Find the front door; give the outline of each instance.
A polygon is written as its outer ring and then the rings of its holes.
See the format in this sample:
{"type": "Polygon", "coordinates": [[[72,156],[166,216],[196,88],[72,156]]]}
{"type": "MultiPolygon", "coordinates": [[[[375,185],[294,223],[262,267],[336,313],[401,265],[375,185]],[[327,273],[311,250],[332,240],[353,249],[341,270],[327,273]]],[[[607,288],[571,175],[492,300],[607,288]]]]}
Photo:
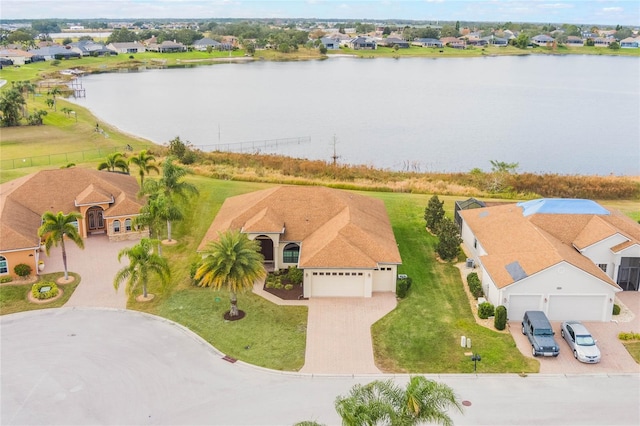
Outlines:
{"type": "Polygon", "coordinates": [[[87,215],[88,229],[89,233],[101,231],[104,231],[105,227],[104,225],[103,210],[99,207],[93,207],[88,210],[87,215]]]}

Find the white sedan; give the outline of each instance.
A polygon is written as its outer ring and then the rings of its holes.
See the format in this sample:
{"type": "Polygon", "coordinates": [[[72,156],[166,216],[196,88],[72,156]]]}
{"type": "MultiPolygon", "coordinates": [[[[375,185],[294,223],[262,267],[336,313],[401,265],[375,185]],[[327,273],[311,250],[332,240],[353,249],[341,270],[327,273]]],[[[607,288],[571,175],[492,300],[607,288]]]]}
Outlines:
{"type": "Polygon", "coordinates": [[[601,355],[596,343],[592,336],[583,324],[578,321],[564,321],[561,326],[561,335],[568,344],[573,352],[575,358],[584,363],[597,363],[600,361],[601,355]]]}

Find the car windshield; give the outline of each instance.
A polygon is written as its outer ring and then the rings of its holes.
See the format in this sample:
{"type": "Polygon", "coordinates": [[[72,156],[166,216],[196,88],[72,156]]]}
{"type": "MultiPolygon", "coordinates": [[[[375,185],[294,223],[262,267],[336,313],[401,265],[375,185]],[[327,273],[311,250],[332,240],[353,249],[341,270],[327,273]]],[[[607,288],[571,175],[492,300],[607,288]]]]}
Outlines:
{"type": "Polygon", "coordinates": [[[540,336],[549,335],[553,335],[553,334],[552,330],[548,329],[536,329],[534,333],[536,335],[542,335],[540,336]]]}
{"type": "Polygon", "coordinates": [[[576,344],[582,346],[590,346],[595,345],[595,342],[591,335],[577,335],[576,338],[576,344]]]}

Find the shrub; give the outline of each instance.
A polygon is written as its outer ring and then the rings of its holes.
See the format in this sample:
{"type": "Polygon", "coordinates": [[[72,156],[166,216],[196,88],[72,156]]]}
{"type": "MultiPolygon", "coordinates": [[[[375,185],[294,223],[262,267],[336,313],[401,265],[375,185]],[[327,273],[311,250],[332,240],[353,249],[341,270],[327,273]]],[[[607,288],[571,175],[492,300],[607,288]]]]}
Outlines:
{"type": "Polygon", "coordinates": [[[0,278],[0,283],[6,283],[14,281],[12,280],[14,279],[10,276],[4,276],[0,278]]]}
{"type": "Polygon", "coordinates": [[[479,305],[478,310],[478,316],[482,319],[486,319],[494,315],[495,311],[494,305],[488,302],[484,302],[479,305]]]}
{"type": "Polygon", "coordinates": [[[397,279],[396,292],[397,297],[401,298],[401,299],[406,297],[411,286],[412,282],[411,276],[406,278],[397,279]]]}
{"type": "Polygon", "coordinates": [[[41,282],[33,284],[31,292],[34,298],[42,300],[52,298],[58,295],[59,291],[57,285],[53,282],[41,282]],[[49,291],[39,291],[44,287],[49,287],[49,291]]]}
{"type": "Polygon", "coordinates": [[[14,272],[19,276],[23,278],[27,277],[31,274],[32,270],[31,266],[28,265],[23,263],[19,263],[21,264],[17,264],[14,268],[14,272]]]}
{"type": "Polygon", "coordinates": [[[292,290],[293,288],[293,284],[286,284],[284,287],[285,290],[292,290]]]}
{"type": "Polygon", "coordinates": [[[620,306],[618,304],[614,304],[613,307],[613,312],[612,310],[613,315],[619,315],[621,310],[620,306]]]}
{"type": "Polygon", "coordinates": [[[303,274],[304,276],[303,270],[296,267],[296,266],[292,266],[288,268],[287,275],[288,280],[293,284],[300,285],[303,281],[303,274]]]}
{"type": "Polygon", "coordinates": [[[473,273],[468,274],[467,279],[469,289],[472,294],[476,298],[483,297],[483,292],[481,282],[476,272],[471,272],[473,273]]]}
{"type": "Polygon", "coordinates": [[[640,333],[630,332],[620,332],[618,336],[619,339],[624,341],[633,340],[640,340],[640,333]]]}
{"type": "Polygon", "coordinates": [[[498,330],[503,330],[506,328],[507,314],[507,310],[505,306],[501,305],[495,308],[494,327],[498,330]]]}

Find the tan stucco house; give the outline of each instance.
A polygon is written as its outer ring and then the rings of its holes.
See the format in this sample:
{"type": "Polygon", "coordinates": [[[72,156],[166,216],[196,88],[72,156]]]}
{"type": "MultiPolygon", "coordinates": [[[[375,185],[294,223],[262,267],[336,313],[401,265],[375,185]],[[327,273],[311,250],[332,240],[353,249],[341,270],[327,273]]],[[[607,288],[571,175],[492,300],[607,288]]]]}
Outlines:
{"type": "Polygon", "coordinates": [[[77,225],[82,238],[102,236],[112,240],[138,239],[147,232],[134,229],[133,220],[139,213],[144,201],[137,198],[139,184],[133,176],[117,173],[78,168],[45,170],[0,185],[0,276],[15,275],[13,268],[20,263],[28,264],[36,272],[40,254],[41,239],[36,232],[41,224],[41,215],[47,211],[68,213],[78,212],[83,216],[77,225]]]}
{"type": "Polygon", "coordinates": [[[525,310],[543,310],[551,320],[610,321],[616,293],[625,290],[638,291],[640,287],[640,225],[621,213],[604,207],[593,201],[580,199],[539,199],[521,203],[459,211],[462,218],[461,235],[466,247],[478,266],[487,300],[496,306],[506,305],[509,321],[520,321],[525,310]]]}
{"type": "Polygon", "coordinates": [[[203,250],[209,241],[215,240],[219,233],[230,229],[239,230],[250,238],[260,242],[267,269],[284,269],[290,266],[296,266],[304,270],[303,292],[305,297],[371,297],[373,292],[395,292],[397,271],[401,258],[385,207],[382,201],[349,192],[322,187],[290,186],[280,186],[229,198],[224,203],[202,241],[198,250],[203,250]]]}

